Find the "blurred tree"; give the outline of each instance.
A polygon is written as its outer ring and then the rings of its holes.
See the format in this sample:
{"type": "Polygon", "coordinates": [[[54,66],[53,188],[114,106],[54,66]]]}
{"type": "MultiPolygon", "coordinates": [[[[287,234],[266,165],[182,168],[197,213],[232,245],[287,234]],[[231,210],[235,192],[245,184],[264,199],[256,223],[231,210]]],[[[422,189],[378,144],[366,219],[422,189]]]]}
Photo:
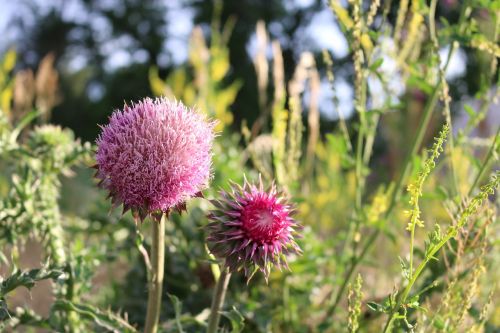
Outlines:
{"type": "MultiPolygon", "coordinates": [[[[72,128],[78,136],[91,140],[95,138],[98,129],[95,123],[103,123],[113,109],[122,106],[123,102],[133,100],[151,93],[148,81],[148,68],[158,64],[162,75],[170,72],[175,65],[171,61],[178,50],[167,48],[167,42],[173,37],[169,32],[168,25],[176,22],[167,21],[169,10],[191,9],[195,12],[194,23],[208,28],[212,20],[213,3],[209,1],[180,0],[167,3],[157,0],[131,0],[117,1],[75,0],[46,2],[30,1],[13,4],[15,15],[12,29],[16,30],[16,47],[20,56],[19,67],[36,67],[41,58],[49,52],[54,54],[57,66],[61,72],[61,102],[53,111],[53,121],[72,128]],[[114,53],[119,51],[122,58],[117,60],[114,53]],[[159,61],[166,56],[169,61],[159,61]]],[[[283,48],[286,78],[291,76],[296,61],[294,52],[300,28],[310,23],[315,12],[325,8],[321,0],[316,0],[305,6],[289,3],[244,0],[237,3],[230,1],[223,1],[222,25],[230,16],[236,17],[237,23],[229,43],[230,55],[233,70],[227,79],[233,81],[240,78],[244,84],[234,105],[235,115],[235,128],[239,128],[241,119],[248,119],[251,123],[259,114],[255,72],[247,47],[258,20],[263,20],[268,24],[274,23],[277,28],[271,32],[271,38],[286,41],[283,48]]],[[[187,15],[174,16],[187,26],[191,26],[191,17],[187,15]]]]}
{"type": "MultiPolygon", "coordinates": [[[[206,38],[210,38],[210,25],[212,24],[214,1],[182,0],[164,2],[159,0],[111,0],[107,1],[91,0],[51,1],[31,0],[9,4],[14,7],[14,17],[10,29],[15,30],[15,42],[20,58],[18,67],[36,67],[40,60],[51,51],[54,55],[56,65],[60,72],[60,103],[53,111],[52,120],[75,130],[76,135],[92,141],[99,131],[95,123],[104,123],[113,109],[121,107],[124,101],[136,100],[140,97],[152,94],[148,80],[148,70],[153,66],[158,66],[160,76],[164,77],[171,72],[183,61],[187,61],[187,51],[178,49],[179,42],[187,44],[190,31],[180,41],[178,33],[172,31],[172,26],[190,29],[195,25],[201,25],[206,38]]],[[[223,26],[231,16],[237,22],[229,40],[231,71],[223,78],[224,83],[239,81],[243,84],[232,107],[234,117],[233,128],[239,129],[244,118],[251,124],[261,112],[259,103],[256,74],[251,54],[256,24],[260,20],[264,21],[271,40],[279,40],[282,47],[286,81],[290,80],[299,58],[298,50],[311,49],[316,39],[336,37],[314,36],[304,37],[318,14],[330,10],[323,0],[289,1],[240,0],[236,2],[228,0],[221,0],[223,10],[219,24],[223,26]]],[[[466,95],[473,95],[485,85],[478,69],[488,65],[490,60],[481,58],[475,49],[463,48],[467,66],[464,74],[450,79],[450,92],[455,101],[466,95]]],[[[399,1],[382,1],[371,29],[374,34],[372,38],[383,35],[379,30],[382,12],[388,11],[388,19],[394,27],[398,19],[399,1]]],[[[333,61],[335,76],[350,84],[353,80],[352,58],[350,51],[333,61]]],[[[439,1],[437,12],[442,22],[456,23],[462,7],[459,1],[439,1]]],[[[479,11],[473,15],[479,30],[490,36],[494,30],[493,20],[479,11]]],[[[326,76],[320,48],[315,48],[314,54],[322,79],[326,76]]],[[[337,122],[322,118],[322,132],[330,131],[337,122]]],[[[411,17],[409,12],[407,18],[402,21],[402,33],[404,37],[411,17]]],[[[375,142],[376,152],[385,146],[384,142],[375,142]]],[[[402,97],[412,99],[420,94],[409,93],[402,97]]],[[[444,48],[448,41],[444,40],[439,42],[444,48]]],[[[457,108],[461,106],[457,103],[451,107],[457,108]]],[[[370,3],[364,2],[367,10],[370,3]]],[[[451,36],[458,33],[450,31],[451,36]]]]}
{"type": "Polygon", "coordinates": [[[147,74],[150,65],[155,64],[166,39],[166,8],[161,1],[151,0],[146,1],[134,0],[104,2],[95,0],[77,0],[79,1],[27,2],[14,4],[16,15],[13,26],[17,29],[16,47],[20,56],[20,66],[35,67],[45,54],[52,52],[61,73],[61,102],[53,111],[53,121],[75,129],[76,134],[89,140],[95,138],[97,131],[96,123],[103,123],[110,112],[127,101],[150,94],[147,74]],[[125,66],[115,66],[112,56],[117,50],[122,50],[128,54],[125,66]]]}

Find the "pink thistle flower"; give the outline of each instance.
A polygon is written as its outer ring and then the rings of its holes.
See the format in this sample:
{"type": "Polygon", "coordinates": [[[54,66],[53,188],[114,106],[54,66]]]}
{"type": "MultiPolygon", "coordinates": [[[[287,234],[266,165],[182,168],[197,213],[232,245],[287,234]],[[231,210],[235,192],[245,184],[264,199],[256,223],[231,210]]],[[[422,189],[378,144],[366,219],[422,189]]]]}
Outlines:
{"type": "Polygon", "coordinates": [[[125,212],[131,209],[135,218],[143,220],[149,214],[155,216],[163,212],[168,214],[172,208],[180,211],[184,209],[186,200],[194,196],[200,196],[202,190],[207,187],[211,172],[212,143],[214,138],[214,122],[210,122],[201,114],[177,101],[171,101],[165,98],[145,99],[130,106],[125,105],[123,111],[117,110],[112,114],[108,125],[102,127],[102,132],[97,140],[96,165],[96,177],[100,179],[99,185],[108,190],[114,206],[123,204],[125,212]]]}
{"type": "Polygon", "coordinates": [[[286,201],[282,193],[278,192],[274,183],[268,190],[264,191],[261,178],[258,187],[250,184],[245,180],[243,187],[233,183],[230,192],[220,191],[221,200],[211,200],[216,209],[210,212],[208,217],[211,222],[207,225],[208,235],[207,241],[209,249],[215,257],[225,260],[225,264],[232,273],[242,269],[249,280],[257,270],[262,271],[267,282],[271,267],[275,265],[281,270],[282,265],[288,269],[286,255],[291,253],[300,254],[301,251],[294,238],[301,227],[292,217],[294,213],[294,207],[286,201]]]}

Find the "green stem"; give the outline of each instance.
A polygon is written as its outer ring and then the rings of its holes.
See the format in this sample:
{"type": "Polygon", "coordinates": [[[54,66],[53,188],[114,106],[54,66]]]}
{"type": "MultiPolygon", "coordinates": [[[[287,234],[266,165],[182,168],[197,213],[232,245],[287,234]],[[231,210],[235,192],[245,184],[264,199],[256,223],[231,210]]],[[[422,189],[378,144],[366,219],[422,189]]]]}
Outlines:
{"type": "MultiPolygon", "coordinates": [[[[358,133],[356,148],[355,179],[356,179],[355,200],[355,206],[353,222],[354,226],[350,235],[353,237],[351,242],[353,256],[355,255],[359,242],[356,236],[359,232],[362,216],[362,203],[365,186],[365,176],[363,173],[363,169],[368,167],[368,160],[365,160],[365,154],[368,154],[371,148],[366,146],[368,142],[363,145],[365,140],[369,137],[370,133],[368,124],[367,123],[366,111],[365,107],[366,103],[367,89],[366,80],[362,80],[359,95],[359,100],[357,109],[360,119],[360,127],[358,133]]],[[[362,70],[363,77],[365,77],[364,71],[362,70]]],[[[346,242],[350,241],[346,238],[346,242]]]]}
{"type": "Polygon", "coordinates": [[[450,227],[449,228],[446,234],[439,242],[432,246],[430,250],[426,253],[425,257],[412,276],[409,281],[394,307],[392,307],[387,321],[383,331],[384,333],[390,331],[390,330],[395,319],[395,315],[399,310],[402,304],[405,304],[409,294],[413,286],[420,275],[423,271],[429,261],[435,257],[435,255],[450,239],[455,237],[459,229],[463,227],[467,222],[468,217],[477,212],[478,206],[490,193],[489,191],[497,188],[500,181],[498,178],[500,176],[500,172],[497,172],[493,179],[488,184],[489,189],[485,189],[470,201],[468,206],[463,210],[457,219],[457,224],[450,227]]]}
{"type": "Polygon", "coordinates": [[[477,185],[484,176],[485,173],[488,168],[492,158],[493,158],[498,147],[497,144],[498,139],[500,135],[500,128],[499,128],[496,133],[491,146],[488,152],[485,160],[482,164],[481,168],[474,181],[469,191],[468,196],[470,197],[472,194],[477,185]]]}
{"type": "Polygon", "coordinates": [[[417,268],[403,292],[399,298],[395,306],[391,311],[383,331],[384,333],[388,331],[391,327],[394,320],[394,316],[401,306],[406,300],[414,284],[424,269],[426,265],[443,246],[454,236],[455,232],[448,232],[447,236],[442,239],[429,253],[426,257],[420,264],[417,268]]]}
{"type": "Polygon", "coordinates": [[[370,127],[366,136],[366,141],[364,149],[363,162],[367,167],[369,163],[372,155],[373,146],[375,138],[376,131],[380,117],[380,115],[376,114],[372,116],[373,118],[370,127]]]}
{"type": "MultiPolygon", "coordinates": [[[[422,119],[417,130],[417,134],[412,143],[411,149],[405,159],[402,172],[391,195],[389,206],[384,216],[384,220],[388,220],[400,196],[403,186],[409,173],[413,156],[417,153],[422,141],[433,111],[438,100],[441,89],[442,82],[440,80],[437,84],[429,101],[426,106],[422,119]]],[[[326,317],[330,317],[335,311],[340,301],[348,283],[358,264],[361,262],[380,234],[381,229],[377,228],[369,237],[362,249],[359,255],[352,258],[351,265],[347,271],[342,286],[338,289],[336,298],[333,306],[328,309],[326,317]]],[[[470,8],[467,3],[463,5],[458,24],[460,33],[464,30],[466,20],[470,14],[470,8]]],[[[445,64],[442,71],[445,73],[451,61],[452,56],[457,46],[457,43],[453,43],[449,50],[445,64]]]]}
{"type": "MultiPolygon", "coordinates": [[[[409,174],[411,165],[412,158],[417,152],[422,142],[433,111],[438,100],[441,87],[441,81],[436,86],[431,97],[424,110],[424,113],[417,130],[417,133],[412,143],[411,149],[407,155],[403,164],[403,169],[399,177],[395,187],[391,195],[389,206],[384,216],[384,220],[387,220],[390,216],[399,198],[404,184],[409,174]]],[[[359,256],[354,257],[350,267],[347,271],[343,283],[339,289],[333,306],[327,311],[327,316],[331,316],[335,311],[339,303],[349,281],[358,264],[362,261],[366,254],[380,234],[381,229],[377,228],[370,236],[359,256]]],[[[451,47],[443,70],[446,71],[455,48],[451,47]]]]}
{"type": "Polygon", "coordinates": [[[362,203],[362,197],[363,187],[364,183],[362,174],[363,162],[362,158],[364,134],[365,130],[365,126],[363,123],[360,127],[358,134],[356,152],[356,165],[355,169],[356,177],[356,195],[355,206],[356,214],[359,215],[362,203]]]}
{"type": "MultiPolygon", "coordinates": [[[[430,101],[426,108],[418,129],[417,134],[413,142],[412,147],[405,160],[403,170],[392,193],[389,206],[384,216],[386,220],[391,214],[400,195],[401,190],[410,170],[412,156],[415,155],[423,140],[424,134],[431,117],[435,105],[438,99],[438,93],[439,89],[435,89],[430,101]]],[[[334,305],[328,313],[329,316],[334,313],[336,308],[338,305],[348,283],[356,267],[371,247],[374,242],[378,237],[380,233],[380,229],[376,229],[372,234],[363,248],[361,253],[352,260],[351,266],[347,272],[343,283],[338,291],[334,305]]]]}
{"type": "MultiPolygon", "coordinates": [[[[445,87],[443,87],[444,112],[445,117],[448,124],[450,128],[450,134],[448,139],[448,143],[446,149],[450,167],[450,172],[453,195],[460,195],[459,187],[457,178],[455,170],[455,145],[454,140],[451,114],[449,102],[451,99],[448,95],[448,93],[444,94],[445,87]]],[[[430,4],[429,17],[429,23],[430,37],[432,41],[433,45],[433,51],[436,55],[439,48],[439,44],[436,32],[435,17],[437,4],[437,0],[432,0],[430,4]]],[[[445,76],[446,72],[444,70],[439,72],[439,80],[445,81],[445,76]]],[[[453,42],[451,47],[456,49],[456,44],[457,42],[453,42]]]]}
{"type": "Polygon", "coordinates": [[[412,223],[410,234],[410,245],[409,264],[409,272],[410,280],[413,275],[413,263],[414,253],[413,255],[414,249],[414,245],[415,231],[415,227],[416,227],[415,223],[412,223]]]}
{"type": "Polygon", "coordinates": [[[163,214],[159,222],[153,221],[152,245],[151,254],[151,270],[149,275],[148,288],[148,299],[146,320],[144,333],[156,333],[158,329],[158,323],[160,315],[162,295],[162,291],[164,275],[165,243],[164,244],[165,232],[166,214],[163,214]]]}
{"type": "Polygon", "coordinates": [[[225,295],[230,278],[231,275],[227,267],[224,267],[221,271],[221,273],[215,289],[214,294],[212,301],[211,310],[208,327],[207,329],[207,333],[216,333],[218,326],[220,318],[220,312],[222,308],[224,301],[225,295]]]}

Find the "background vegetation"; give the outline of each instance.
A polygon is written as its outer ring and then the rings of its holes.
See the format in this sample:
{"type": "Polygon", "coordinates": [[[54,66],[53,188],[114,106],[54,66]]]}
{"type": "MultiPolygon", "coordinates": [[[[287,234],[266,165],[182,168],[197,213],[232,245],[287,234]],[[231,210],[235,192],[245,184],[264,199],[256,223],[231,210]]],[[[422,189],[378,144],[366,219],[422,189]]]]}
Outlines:
{"type": "MultiPolygon", "coordinates": [[[[274,270],[267,285],[259,274],[247,285],[243,275],[232,276],[222,325],[227,332],[378,332],[382,331],[451,332],[494,332],[500,330],[499,281],[498,200],[499,106],[498,102],[499,2],[479,0],[282,2],[250,1],[109,1],[78,0],[65,2],[22,2],[13,6],[9,29],[12,45],[5,45],[0,68],[0,329],[9,332],[134,332],[142,329],[146,305],[146,270],[141,252],[149,247],[149,221],[136,228],[131,215],[114,211],[92,178],[93,145],[101,123],[124,102],[154,95],[174,96],[219,120],[219,134],[214,150],[214,179],[205,196],[210,199],[231,180],[239,183],[245,174],[251,179],[274,180],[298,204],[298,218],[305,227],[300,242],[304,255],[290,259],[291,272],[274,270]],[[185,41],[175,39],[176,24],[189,30],[185,41]],[[126,62],[112,56],[117,48],[124,51],[126,62]],[[333,23],[340,33],[328,35],[327,22],[333,23]],[[325,50],[322,46],[325,40],[333,40],[325,50]],[[189,45],[183,58],[181,44],[189,45]]],[[[184,216],[174,214],[167,225],[165,294],[161,322],[162,332],[199,332],[205,329],[217,268],[206,251],[203,228],[210,205],[205,199],[192,199],[184,216]]]]}

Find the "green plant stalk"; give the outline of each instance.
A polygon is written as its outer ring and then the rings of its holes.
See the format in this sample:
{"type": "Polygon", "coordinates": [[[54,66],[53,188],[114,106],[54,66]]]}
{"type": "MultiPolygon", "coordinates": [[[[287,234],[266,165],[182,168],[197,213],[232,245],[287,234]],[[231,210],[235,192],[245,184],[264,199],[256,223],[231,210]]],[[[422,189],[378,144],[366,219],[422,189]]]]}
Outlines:
{"type": "Polygon", "coordinates": [[[375,138],[376,131],[380,118],[380,114],[372,115],[373,119],[367,135],[366,137],[366,141],[364,149],[363,161],[365,165],[368,165],[370,161],[372,154],[373,146],[375,138]]]}
{"type": "MultiPolygon", "coordinates": [[[[351,261],[355,254],[356,250],[359,243],[356,239],[356,235],[359,231],[362,217],[362,198],[365,186],[365,177],[363,174],[363,168],[367,167],[369,161],[366,157],[371,154],[371,146],[367,140],[374,135],[374,131],[368,126],[365,113],[366,111],[365,107],[366,103],[367,91],[366,80],[363,80],[358,94],[359,102],[357,102],[357,109],[360,119],[360,127],[358,131],[356,147],[355,174],[356,183],[355,194],[355,207],[352,219],[342,252],[345,253],[348,244],[350,244],[352,249],[352,254],[351,261]],[[363,144],[366,139],[365,145],[363,144]]],[[[365,71],[361,71],[364,78],[365,71]]]]}
{"type": "Polygon", "coordinates": [[[435,16],[437,4],[437,0],[432,0],[430,5],[429,8],[429,26],[430,36],[435,48],[438,49],[438,43],[436,31],[435,22],[435,16]]]}
{"type": "MultiPolygon", "coordinates": [[[[355,215],[353,232],[349,234],[353,238],[352,241],[353,256],[359,243],[356,240],[356,235],[359,231],[362,214],[362,202],[365,185],[365,178],[363,174],[363,170],[367,165],[368,162],[364,160],[364,152],[367,143],[365,141],[369,135],[369,128],[367,124],[366,114],[366,107],[365,109],[367,94],[367,89],[366,80],[363,79],[359,88],[359,92],[357,95],[356,108],[360,118],[360,127],[358,132],[356,148],[355,177],[356,181],[355,198],[355,215]]],[[[366,76],[366,71],[361,70],[361,74],[364,79],[366,76]]],[[[345,240],[348,242],[349,238],[345,240]]]]}
{"type": "MultiPolygon", "coordinates": [[[[355,169],[356,177],[356,195],[355,206],[356,214],[359,218],[359,214],[361,209],[362,203],[362,196],[364,184],[362,172],[363,164],[362,155],[363,149],[363,145],[365,129],[365,124],[364,126],[365,121],[362,121],[362,125],[360,127],[357,139],[356,156],[356,165],[355,169]]],[[[363,114],[360,118],[364,118],[363,114]]]]}
{"type": "Polygon", "coordinates": [[[450,125],[450,129],[451,135],[449,136],[447,150],[447,156],[449,160],[450,171],[452,183],[452,189],[455,195],[461,196],[459,188],[455,165],[455,146],[453,134],[453,131],[451,127],[451,114],[450,110],[449,105],[445,105],[445,109],[447,121],[450,125]]]}
{"type": "MultiPolygon", "coordinates": [[[[372,123],[366,126],[365,143],[362,159],[364,167],[368,167],[372,153],[374,140],[377,127],[381,116],[377,114],[372,116],[373,118],[372,123]]],[[[350,242],[351,238],[359,231],[359,222],[357,223],[351,223],[342,249],[342,254],[346,253],[347,246],[350,242]]],[[[363,176],[363,186],[357,187],[357,193],[362,193],[365,180],[365,178],[360,169],[359,178],[357,175],[356,179],[361,179],[363,176]]],[[[353,241],[351,245],[353,253],[355,253],[357,249],[359,243],[353,241]]],[[[357,151],[356,166],[361,164],[360,155],[360,151],[357,151]]],[[[358,199],[361,208],[361,195],[360,194],[358,199]]],[[[366,91],[366,82],[365,80],[363,85],[366,91]]],[[[366,100],[366,93],[361,96],[364,97],[365,102],[366,100]]],[[[360,208],[356,208],[360,211],[361,214],[360,208]]],[[[357,140],[360,140],[359,136],[357,140]]],[[[360,145],[359,141],[357,144],[360,145]]]]}
{"type": "Polygon", "coordinates": [[[483,178],[486,171],[487,170],[492,159],[498,149],[497,141],[500,136],[500,127],[497,131],[491,146],[488,152],[484,162],[482,164],[481,168],[474,181],[469,191],[468,196],[470,197],[480,180],[483,178]]]}
{"type": "Polygon", "coordinates": [[[422,195],[423,188],[425,180],[435,166],[436,161],[439,157],[440,153],[443,149],[443,145],[447,137],[452,136],[450,123],[448,121],[443,127],[439,134],[439,137],[436,137],[433,146],[431,156],[426,159],[424,163],[423,171],[420,172],[415,183],[408,187],[408,192],[410,192],[410,203],[412,207],[409,224],[410,237],[409,258],[409,272],[408,279],[412,279],[413,275],[414,251],[415,230],[418,225],[423,227],[423,223],[420,219],[421,210],[420,210],[419,199],[422,195]]]}
{"type": "MultiPolygon", "coordinates": [[[[445,237],[440,242],[433,246],[431,250],[427,252],[424,259],[417,268],[415,272],[412,276],[396,304],[392,309],[383,331],[385,333],[390,329],[395,318],[394,316],[401,306],[406,300],[415,282],[426,266],[429,261],[434,258],[434,256],[451,238],[455,237],[459,229],[463,227],[467,221],[468,217],[476,212],[478,208],[477,206],[489,195],[488,190],[483,188],[483,192],[479,193],[472,199],[467,207],[461,213],[458,219],[458,224],[449,227],[445,237]]],[[[486,187],[490,190],[495,190],[498,186],[500,182],[500,173],[498,170],[486,187]]]]}
{"type": "MultiPolygon", "coordinates": [[[[406,301],[411,290],[416,281],[426,266],[429,261],[434,258],[434,256],[449,240],[455,236],[459,228],[464,225],[468,216],[466,215],[467,209],[462,212],[459,221],[459,223],[455,226],[450,227],[445,237],[437,244],[429,252],[424,259],[417,268],[414,274],[413,274],[403,292],[399,298],[396,304],[392,309],[389,315],[389,317],[384,328],[383,333],[387,332],[390,329],[395,318],[394,316],[404,302],[406,301]]],[[[480,196],[478,195],[476,198],[480,196]]]]}
{"type": "MultiPolygon", "coordinates": [[[[45,244],[49,251],[51,258],[51,265],[60,268],[64,267],[64,269],[69,276],[64,280],[64,284],[54,283],[54,296],[58,299],[65,299],[72,302],[74,298],[74,277],[70,261],[67,257],[64,245],[64,235],[63,228],[61,224],[61,217],[56,198],[60,191],[60,189],[57,185],[56,175],[51,173],[47,175],[43,182],[41,191],[47,193],[52,193],[54,199],[50,201],[48,215],[46,219],[45,232],[45,244]]],[[[61,321],[59,329],[63,329],[74,333],[79,331],[79,321],[78,314],[72,312],[68,313],[60,311],[59,313],[61,321]]]]}
{"type": "MultiPolygon", "coordinates": [[[[389,207],[384,215],[385,221],[390,217],[402,190],[403,184],[408,176],[410,169],[410,165],[413,155],[416,154],[423,140],[424,135],[430,120],[430,117],[439,98],[439,92],[441,88],[441,82],[438,82],[429,101],[424,110],[424,114],[417,130],[417,134],[412,144],[412,148],[406,157],[403,165],[403,169],[394,189],[391,196],[389,207]]],[[[327,316],[331,316],[335,311],[350,280],[357,266],[363,259],[380,234],[380,229],[376,229],[370,236],[363,247],[359,256],[353,257],[351,266],[348,269],[343,282],[338,291],[334,304],[327,312],[327,316]]],[[[459,21],[459,31],[462,32],[466,19],[470,14],[469,6],[467,1],[462,8],[459,21]]],[[[443,70],[445,73],[449,66],[457,45],[453,43],[449,50],[443,70]]]]}
{"type": "Polygon", "coordinates": [[[162,291],[164,275],[165,243],[165,225],[167,217],[164,213],[159,222],[153,221],[152,226],[153,230],[152,235],[151,264],[151,271],[149,272],[147,313],[144,333],[156,333],[158,329],[158,323],[161,309],[162,291]]]}
{"type": "MultiPolygon", "coordinates": [[[[391,195],[390,203],[383,219],[387,220],[390,216],[400,195],[403,185],[407,178],[410,170],[412,157],[416,154],[423,140],[425,132],[431,118],[432,113],[439,98],[439,94],[441,87],[441,82],[438,82],[429,101],[424,110],[423,116],[417,130],[417,134],[412,144],[411,149],[405,159],[402,172],[391,195]]],[[[347,271],[343,282],[337,293],[334,304],[327,312],[328,317],[334,313],[341,299],[349,281],[358,264],[363,260],[366,254],[380,234],[381,229],[376,229],[370,236],[361,251],[360,255],[355,257],[351,261],[351,265],[347,271]]],[[[452,56],[456,48],[452,46],[449,51],[445,65],[443,69],[445,72],[448,67],[452,56]]]]}
{"type": "MultiPolygon", "coordinates": [[[[424,114],[417,131],[417,134],[414,140],[410,151],[405,160],[403,170],[398,180],[395,188],[393,191],[388,209],[384,215],[386,220],[391,214],[400,195],[401,190],[410,170],[412,156],[416,153],[423,139],[425,131],[430,120],[434,107],[437,102],[439,89],[435,89],[431,98],[424,111],[424,114]]],[[[365,244],[359,256],[352,257],[351,265],[345,276],[343,283],[339,289],[334,303],[332,307],[328,312],[328,316],[334,313],[336,308],[340,302],[346,287],[356,267],[362,260],[380,234],[380,229],[376,229],[365,244]]],[[[441,83],[438,83],[438,88],[440,87],[441,83]]]]}
{"type": "MultiPolygon", "coordinates": [[[[481,99],[482,104],[477,114],[477,116],[469,120],[461,133],[459,133],[458,138],[459,141],[463,140],[463,138],[468,136],[474,127],[476,127],[479,121],[483,120],[493,99],[494,98],[489,98],[489,92],[483,92],[481,99]]],[[[491,81],[495,75],[498,62],[496,57],[492,56],[489,75],[485,75],[486,77],[486,82],[491,81]]],[[[499,36],[500,30],[500,20],[498,19],[498,15],[496,15],[496,20],[494,32],[492,40],[497,41],[499,36]]],[[[496,96],[496,92],[498,89],[497,85],[494,85],[493,96],[496,96]]]]}
{"type": "Polygon", "coordinates": [[[366,138],[368,142],[373,135],[376,129],[376,125],[370,129],[367,125],[367,121],[365,116],[366,94],[366,80],[363,80],[359,95],[360,100],[358,104],[358,113],[360,117],[360,127],[358,131],[356,150],[356,159],[355,166],[356,182],[354,219],[354,223],[351,223],[346,239],[344,243],[343,252],[344,254],[347,244],[351,243],[353,254],[351,260],[351,266],[349,270],[345,275],[349,277],[344,280],[337,294],[333,305],[327,313],[327,317],[331,316],[334,312],[349,281],[356,266],[357,265],[352,264],[356,257],[355,254],[358,244],[355,240],[355,234],[359,231],[360,225],[362,201],[362,195],[364,191],[365,179],[364,175],[362,173],[362,168],[367,166],[369,162],[369,157],[371,154],[372,145],[367,142],[365,143],[365,147],[363,147],[363,142],[366,138]]]}
{"type": "Polygon", "coordinates": [[[211,307],[211,311],[210,315],[207,329],[207,333],[216,333],[218,328],[220,317],[220,312],[223,305],[226,292],[229,282],[231,274],[229,272],[228,268],[224,267],[221,271],[220,276],[218,280],[212,301],[211,307]]]}
{"type": "Polygon", "coordinates": [[[411,279],[413,275],[413,269],[414,249],[414,245],[415,231],[416,225],[413,223],[411,227],[410,236],[410,244],[409,267],[409,278],[411,279]]]}
{"type": "Polygon", "coordinates": [[[334,108],[336,112],[338,117],[340,130],[347,146],[348,152],[352,153],[353,148],[350,139],[349,133],[343,114],[339,108],[339,102],[336,90],[334,83],[335,83],[335,78],[333,68],[333,60],[327,50],[323,50],[323,61],[325,62],[327,70],[327,77],[330,84],[330,87],[333,93],[333,100],[334,108]]]}
{"type": "MultiPolygon", "coordinates": [[[[453,133],[451,114],[449,102],[448,97],[449,99],[448,93],[444,93],[445,87],[443,87],[444,111],[445,116],[448,123],[450,127],[450,132],[451,134],[448,139],[447,152],[448,159],[449,161],[451,178],[453,187],[452,188],[454,195],[460,195],[459,189],[458,182],[455,169],[455,147],[453,133]]],[[[437,4],[437,0],[432,0],[430,4],[429,16],[429,25],[430,37],[432,41],[434,49],[433,52],[436,54],[439,48],[439,44],[436,32],[435,17],[436,10],[437,4]]],[[[441,70],[439,74],[439,80],[445,80],[445,71],[441,70]]]]}

